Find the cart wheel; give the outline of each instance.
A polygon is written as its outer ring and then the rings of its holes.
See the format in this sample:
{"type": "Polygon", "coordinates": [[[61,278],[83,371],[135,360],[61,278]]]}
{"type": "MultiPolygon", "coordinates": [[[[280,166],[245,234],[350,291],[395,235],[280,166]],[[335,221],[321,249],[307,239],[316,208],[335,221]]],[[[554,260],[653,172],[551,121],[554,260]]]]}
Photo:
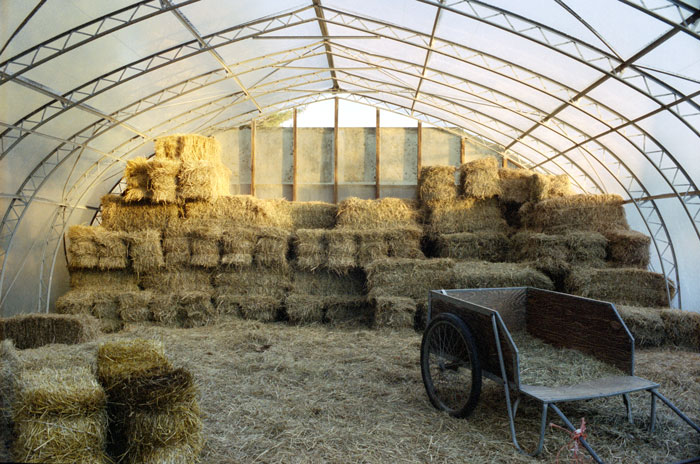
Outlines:
{"type": "Polygon", "coordinates": [[[454,417],[467,417],[474,409],[478,401],[481,389],[482,373],[473,337],[467,325],[456,315],[449,313],[442,313],[430,321],[424,333],[421,346],[421,371],[424,384],[430,401],[436,408],[446,411],[454,417]]]}

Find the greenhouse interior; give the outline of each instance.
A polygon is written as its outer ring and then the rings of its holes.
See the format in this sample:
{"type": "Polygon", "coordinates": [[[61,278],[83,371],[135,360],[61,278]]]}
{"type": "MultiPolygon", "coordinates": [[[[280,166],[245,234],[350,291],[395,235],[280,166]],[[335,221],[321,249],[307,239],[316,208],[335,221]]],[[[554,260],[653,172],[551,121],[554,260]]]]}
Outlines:
{"type": "Polygon", "coordinates": [[[700,163],[700,3],[696,0],[318,0],[246,2],[235,0],[0,0],[0,415],[0,462],[161,464],[242,462],[700,463],[700,284],[700,163]]]}

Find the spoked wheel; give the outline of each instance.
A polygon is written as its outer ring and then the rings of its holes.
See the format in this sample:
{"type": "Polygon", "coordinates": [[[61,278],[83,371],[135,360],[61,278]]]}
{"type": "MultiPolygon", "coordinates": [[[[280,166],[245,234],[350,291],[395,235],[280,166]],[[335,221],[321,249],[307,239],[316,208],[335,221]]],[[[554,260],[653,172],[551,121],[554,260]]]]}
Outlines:
{"type": "Polygon", "coordinates": [[[467,325],[456,315],[449,313],[442,313],[431,320],[424,333],[421,346],[421,371],[425,387],[431,403],[437,408],[443,410],[456,417],[467,417],[474,409],[478,401],[481,389],[482,373],[474,339],[467,325]]]}

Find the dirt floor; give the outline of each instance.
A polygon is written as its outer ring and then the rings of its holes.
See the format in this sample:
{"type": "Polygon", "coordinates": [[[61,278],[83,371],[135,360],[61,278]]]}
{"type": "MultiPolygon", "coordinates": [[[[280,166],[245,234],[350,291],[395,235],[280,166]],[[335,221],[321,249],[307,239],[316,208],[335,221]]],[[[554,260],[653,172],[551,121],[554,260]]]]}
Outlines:
{"type": "MultiPolygon", "coordinates": [[[[495,383],[485,380],[481,400],[470,419],[455,419],[431,407],[421,380],[419,364],[420,335],[412,330],[392,331],[322,326],[296,327],[281,323],[269,324],[230,319],[218,325],[194,329],[172,329],[149,326],[131,326],[119,334],[104,338],[142,337],[162,340],[173,363],[191,370],[197,380],[207,442],[201,457],[204,463],[303,462],[371,463],[404,462],[454,462],[481,463],[556,462],[557,451],[568,442],[566,433],[558,429],[548,430],[543,454],[537,461],[517,453],[510,441],[503,392],[495,383]]],[[[591,444],[607,463],[670,463],[700,455],[700,436],[659,403],[656,433],[647,433],[649,400],[646,394],[633,394],[634,425],[627,424],[623,402],[617,398],[562,405],[562,410],[577,424],[585,417],[591,444]]],[[[694,420],[700,423],[700,353],[666,350],[637,350],[637,375],[661,382],[661,392],[674,402],[694,420]]],[[[534,447],[539,421],[539,410],[535,404],[522,404],[516,422],[520,440],[528,449],[534,447]]],[[[22,352],[23,359],[48,358],[59,350],[44,348],[22,352]]],[[[64,356],[78,350],[89,358],[96,344],[64,349],[64,356]]],[[[559,462],[571,462],[564,449],[559,462]]],[[[549,420],[560,424],[559,418],[550,412],[549,420]]]]}

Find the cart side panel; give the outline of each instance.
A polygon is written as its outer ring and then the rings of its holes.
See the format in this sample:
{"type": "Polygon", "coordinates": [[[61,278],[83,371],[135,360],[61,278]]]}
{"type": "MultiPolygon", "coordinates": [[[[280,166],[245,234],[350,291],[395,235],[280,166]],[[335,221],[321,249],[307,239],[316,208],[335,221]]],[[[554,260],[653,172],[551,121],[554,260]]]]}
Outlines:
{"type": "MultiPolygon", "coordinates": [[[[433,293],[431,299],[431,319],[441,313],[449,312],[457,315],[468,325],[474,337],[481,366],[483,371],[487,371],[492,377],[501,378],[501,371],[492,322],[493,312],[483,308],[479,311],[475,310],[468,303],[453,299],[446,301],[450,298],[433,293]]],[[[504,334],[499,329],[499,336],[501,343],[506,372],[509,382],[517,387],[519,384],[517,376],[517,357],[516,353],[504,334]]]]}
{"type": "Polygon", "coordinates": [[[504,323],[510,332],[517,332],[526,328],[526,307],[527,287],[520,287],[516,288],[473,289],[459,290],[447,290],[448,295],[464,301],[470,302],[491,309],[496,310],[500,315],[504,323]]]}
{"type": "Polygon", "coordinates": [[[633,375],[634,341],[612,304],[580,297],[537,289],[529,288],[527,295],[526,326],[529,333],[555,346],[575,349],[595,357],[633,375]]]}

